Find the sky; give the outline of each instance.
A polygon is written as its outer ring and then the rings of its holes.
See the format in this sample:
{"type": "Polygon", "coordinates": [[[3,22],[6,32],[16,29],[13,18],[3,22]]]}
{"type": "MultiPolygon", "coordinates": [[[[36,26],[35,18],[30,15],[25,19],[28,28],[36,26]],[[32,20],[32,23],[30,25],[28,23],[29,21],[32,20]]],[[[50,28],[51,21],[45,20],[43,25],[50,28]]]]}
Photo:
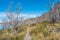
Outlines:
{"type": "MultiPolygon", "coordinates": [[[[34,18],[40,16],[44,13],[49,11],[50,6],[48,6],[49,4],[49,0],[0,0],[0,23],[1,23],[3,19],[6,19],[6,11],[8,8],[9,6],[10,8],[10,3],[12,3],[12,8],[9,10],[13,13],[12,14],[17,11],[15,10],[17,9],[15,9],[18,3],[19,4],[20,3],[21,10],[20,14],[26,18],[34,18]]],[[[58,1],[56,0],[52,0],[50,1],[56,3],[58,1]]],[[[2,29],[1,25],[0,25],[0,29],[2,29]]],[[[52,6],[52,5],[51,4],[51,6],[52,6]]]]}
{"type": "MultiPolygon", "coordinates": [[[[9,9],[7,8],[11,6],[10,5],[11,1],[13,4],[12,3],[12,8],[10,9],[12,12],[13,13],[17,10],[15,9],[18,3],[20,3],[21,7],[21,15],[22,15],[27,18],[34,18],[38,16],[40,16],[44,13],[48,11],[49,11],[49,6],[48,8],[49,0],[0,0],[0,22],[3,21],[1,20],[6,18],[6,10],[9,9]],[[30,16],[29,17],[29,15],[30,15],[30,16]]],[[[58,1],[56,0],[52,0],[52,2],[56,3],[58,1]]]]}

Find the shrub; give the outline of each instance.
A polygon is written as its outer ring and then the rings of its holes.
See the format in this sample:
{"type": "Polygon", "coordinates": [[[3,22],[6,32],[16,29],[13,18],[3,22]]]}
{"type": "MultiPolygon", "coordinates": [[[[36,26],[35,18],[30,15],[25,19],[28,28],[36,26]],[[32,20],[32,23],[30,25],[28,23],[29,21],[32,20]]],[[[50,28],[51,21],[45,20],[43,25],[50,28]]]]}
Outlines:
{"type": "Polygon", "coordinates": [[[43,31],[44,36],[47,36],[47,32],[46,27],[47,26],[41,25],[39,28],[42,33],[43,31]]]}

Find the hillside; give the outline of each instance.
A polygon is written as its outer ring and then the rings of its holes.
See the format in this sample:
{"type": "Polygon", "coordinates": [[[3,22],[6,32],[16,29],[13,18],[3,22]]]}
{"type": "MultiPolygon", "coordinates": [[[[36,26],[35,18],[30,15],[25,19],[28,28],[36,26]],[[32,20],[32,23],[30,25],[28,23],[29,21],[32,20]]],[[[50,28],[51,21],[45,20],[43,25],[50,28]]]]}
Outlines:
{"type": "MultiPolygon", "coordinates": [[[[18,29],[16,30],[13,28],[2,30],[0,30],[0,40],[60,40],[60,2],[59,2],[53,6],[49,11],[45,13],[41,16],[40,17],[32,18],[25,20],[19,21],[18,25],[20,25],[16,28],[18,29]]],[[[6,24],[6,23],[5,22],[5,24],[6,24]]],[[[7,24],[8,24],[8,23],[7,22],[7,24]]]]}
{"type": "Polygon", "coordinates": [[[20,26],[19,25],[17,33],[15,33],[14,29],[1,30],[0,31],[0,40],[24,40],[28,39],[31,40],[29,39],[34,40],[44,40],[42,39],[47,40],[53,40],[51,39],[56,40],[58,40],[56,39],[60,40],[59,36],[60,38],[59,34],[60,36],[59,32],[60,34],[60,22],[56,23],[53,25],[50,23],[46,21],[41,23],[36,23],[29,26],[28,25],[20,26]]]}
{"type": "MultiPolygon", "coordinates": [[[[28,19],[22,22],[25,24],[26,24],[26,25],[35,23],[40,22],[47,21],[51,21],[52,19],[52,18],[56,20],[56,22],[60,20],[60,2],[59,2],[53,6],[48,12],[44,13],[42,13],[44,14],[39,17],[28,19]]],[[[20,21],[19,24],[21,23],[20,21]]]]}

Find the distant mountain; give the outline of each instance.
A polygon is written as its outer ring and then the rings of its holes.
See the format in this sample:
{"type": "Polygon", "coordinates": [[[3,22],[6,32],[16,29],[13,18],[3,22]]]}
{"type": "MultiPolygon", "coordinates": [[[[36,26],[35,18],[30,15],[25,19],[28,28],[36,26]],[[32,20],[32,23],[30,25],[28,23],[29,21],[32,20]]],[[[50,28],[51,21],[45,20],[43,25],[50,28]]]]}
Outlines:
{"type": "MultiPolygon", "coordinates": [[[[39,22],[48,21],[49,21],[54,18],[57,22],[58,21],[60,20],[60,2],[59,2],[53,6],[50,10],[50,11],[47,12],[42,15],[43,16],[38,17],[25,20],[23,23],[27,25],[39,22]]],[[[19,25],[21,23],[20,21],[19,25]]]]}
{"type": "Polygon", "coordinates": [[[59,2],[53,6],[50,10],[51,11],[49,11],[45,13],[41,16],[36,18],[37,21],[40,22],[47,21],[45,20],[49,21],[53,18],[57,21],[59,21],[60,19],[60,2],[59,2]]]}
{"type": "Polygon", "coordinates": [[[53,6],[49,11],[45,13],[41,16],[40,17],[32,18],[20,21],[19,21],[18,25],[28,25],[36,23],[45,21],[49,21],[54,18],[56,21],[60,21],[60,2],[59,2],[53,6]]]}

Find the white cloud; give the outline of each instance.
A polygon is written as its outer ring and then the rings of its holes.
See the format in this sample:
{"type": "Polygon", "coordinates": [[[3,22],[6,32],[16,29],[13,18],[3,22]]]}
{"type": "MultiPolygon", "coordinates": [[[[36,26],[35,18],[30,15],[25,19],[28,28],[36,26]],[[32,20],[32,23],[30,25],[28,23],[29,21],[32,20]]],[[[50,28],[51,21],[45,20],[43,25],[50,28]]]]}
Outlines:
{"type": "MultiPolygon", "coordinates": [[[[33,14],[25,13],[21,13],[20,16],[27,17],[34,17],[39,16],[37,14],[33,14]]],[[[6,13],[4,12],[0,12],[0,17],[6,17],[6,13]]]]}
{"type": "Polygon", "coordinates": [[[5,12],[0,12],[0,17],[6,17],[6,16],[5,12]]]}
{"type": "MultiPolygon", "coordinates": [[[[25,18],[34,18],[40,15],[37,14],[33,14],[35,13],[32,14],[28,13],[21,13],[20,16],[23,16],[25,18]]],[[[0,12],[0,22],[2,22],[2,19],[6,18],[6,12],[0,12]]]]}

